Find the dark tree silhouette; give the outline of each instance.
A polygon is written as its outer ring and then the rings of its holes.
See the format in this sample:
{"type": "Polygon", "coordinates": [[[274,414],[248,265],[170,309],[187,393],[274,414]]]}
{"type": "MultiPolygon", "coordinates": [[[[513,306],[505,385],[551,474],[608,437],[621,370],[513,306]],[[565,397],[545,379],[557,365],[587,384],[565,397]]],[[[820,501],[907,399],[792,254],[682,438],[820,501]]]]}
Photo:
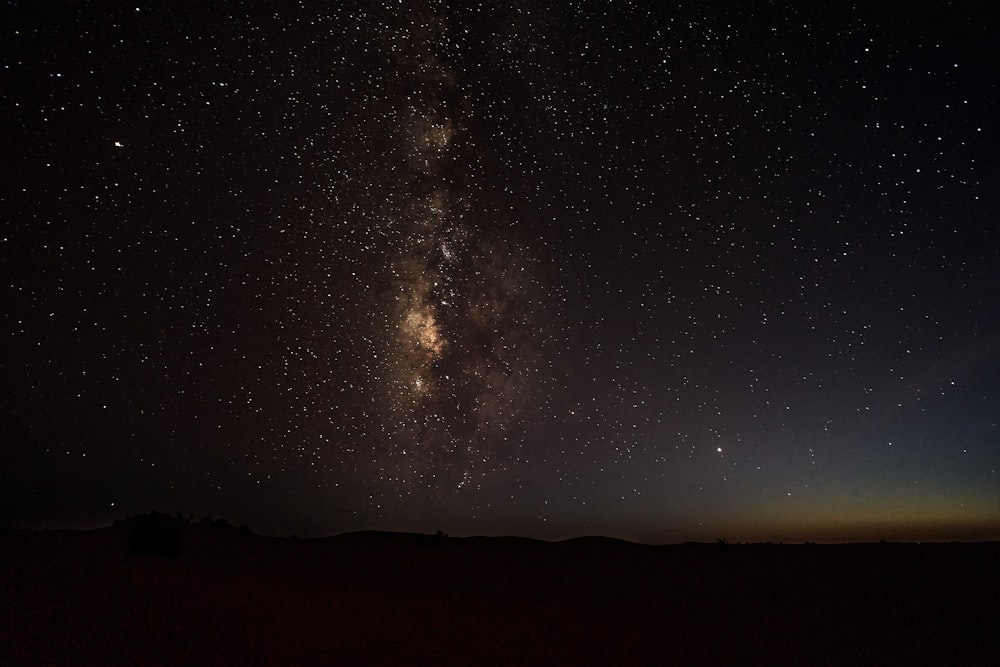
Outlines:
{"type": "Polygon", "coordinates": [[[178,557],[180,553],[180,526],[186,521],[181,517],[174,517],[154,511],[147,514],[138,515],[127,519],[123,522],[127,529],[130,552],[136,555],[164,557],[178,557]]]}

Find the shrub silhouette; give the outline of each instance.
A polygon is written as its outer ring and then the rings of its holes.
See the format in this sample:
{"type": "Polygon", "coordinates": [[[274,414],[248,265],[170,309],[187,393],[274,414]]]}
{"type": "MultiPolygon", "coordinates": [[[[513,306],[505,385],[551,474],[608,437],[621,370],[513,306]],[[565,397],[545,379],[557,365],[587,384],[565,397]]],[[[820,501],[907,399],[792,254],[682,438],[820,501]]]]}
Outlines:
{"type": "Polygon", "coordinates": [[[218,519],[214,519],[210,516],[206,516],[200,520],[199,524],[203,527],[216,532],[248,536],[253,535],[252,529],[247,525],[234,526],[226,519],[222,518],[218,519]]]}
{"type": "Polygon", "coordinates": [[[130,553],[137,555],[164,557],[180,557],[180,542],[179,533],[181,524],[185,522],[182,517],[174,517],[154,511],[127,519],[123,522],[127,528],[130,553]]]}

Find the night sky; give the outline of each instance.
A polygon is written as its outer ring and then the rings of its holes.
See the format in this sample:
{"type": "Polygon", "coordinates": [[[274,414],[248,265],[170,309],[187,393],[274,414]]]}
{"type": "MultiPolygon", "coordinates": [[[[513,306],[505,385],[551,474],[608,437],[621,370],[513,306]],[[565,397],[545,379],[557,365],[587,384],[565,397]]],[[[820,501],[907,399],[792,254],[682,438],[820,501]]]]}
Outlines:
{"type": "Polygon", "coordinates": [[[647,542],[1000,538],[1000,58],[987,2],[753,3],[516,0],[512,2],[7,2],[0,13],[0,524],[18,527],[90,527],[149,510],[225,518],[264,533],[309,536],[370,529],[562,538],[597,533],[647,542]]]}

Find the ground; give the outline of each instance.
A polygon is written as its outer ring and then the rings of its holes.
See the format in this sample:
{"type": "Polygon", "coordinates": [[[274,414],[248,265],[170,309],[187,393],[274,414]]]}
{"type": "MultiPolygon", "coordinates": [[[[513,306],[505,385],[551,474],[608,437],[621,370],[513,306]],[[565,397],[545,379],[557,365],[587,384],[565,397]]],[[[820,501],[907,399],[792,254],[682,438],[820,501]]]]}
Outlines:
{"type": "Polygon", "coordinates": [[[275,539],[185,524],[177,557],[135,554],[124,526],[85,532],[5,532],[0,541],[0,664],[149,665],[629,665],[753,664],[780,665],[1000,664],[1000,641],[993,626],[1000,615],[1000,544],[752,545],[684,545],[653,547],[593,537],[554,544],[513,538],[461,538],[368,533],[316,540],[275,539]]]}

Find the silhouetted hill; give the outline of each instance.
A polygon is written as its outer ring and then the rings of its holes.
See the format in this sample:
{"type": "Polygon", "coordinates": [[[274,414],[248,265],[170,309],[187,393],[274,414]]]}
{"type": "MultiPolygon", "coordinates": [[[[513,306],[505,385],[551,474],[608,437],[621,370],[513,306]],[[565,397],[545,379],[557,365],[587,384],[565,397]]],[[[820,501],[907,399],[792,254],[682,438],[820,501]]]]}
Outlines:
{"type": "Polygon", "coordinates": [[[577,548],[616,548],[645,547],[650,545],[643,545],[618,538],[614,538],[602,536],[582,536],[564,540],[558,543],[562,545],[577,548]]]}
{"type": "Polygon", "coordinates": [[[1000,544],[737,545],[649,546],[595,536],[555,543],[515,538],[446,538],[442,536],[368,532],[311,540],[264,537],[187,521],[178,528],[179,556],[166,558],[131,550],[127,524],[97,531],[3,532],[0,540],[0,664],[146,665],[150,664],[442,665],[572,664],[576,665],[681,664],[851,665],[996,664],[1000,642],[994,626],[1000,615],[1000,544]]]}
{"type": "Polygon", "coordinates": [[[543,545],[548,545],[552,543],[543,540],[514,536],[470,536],[472,537],[454,538],[464,545],[475,546],[480,546],[492,548],[514,548],[518,547],[533,548],[543,545]]]}

